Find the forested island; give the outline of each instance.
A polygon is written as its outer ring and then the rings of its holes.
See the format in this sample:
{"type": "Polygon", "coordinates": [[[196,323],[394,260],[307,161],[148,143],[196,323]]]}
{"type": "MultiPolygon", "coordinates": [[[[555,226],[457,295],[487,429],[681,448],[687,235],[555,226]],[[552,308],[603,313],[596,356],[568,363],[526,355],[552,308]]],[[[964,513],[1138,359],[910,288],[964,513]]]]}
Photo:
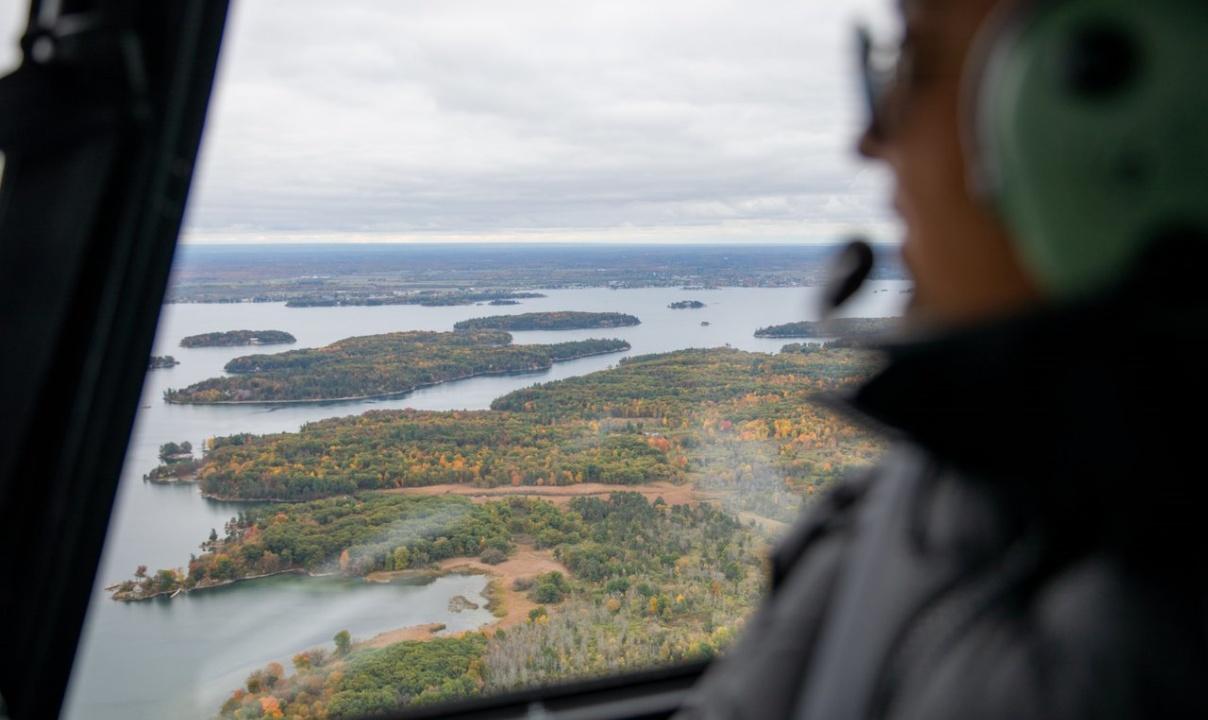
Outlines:
{"type": "Polygon", "coordinates": [[[887,318],[840,318],[822,322],[803,321],[761,328],[755,332],[755,337],[766,338],[814,338],[837,337],[844,338],[877,336],[892,330],[901,322],[900,318],[889,317],[887,318]]]}
{"type": "Polygon", "coordinates": [[[511,335],[505,332],[439,332],[413,331],[348,338],[321,348],[295,350],[277,354],[244,356],[228,362],[224,369],[235,376],[212,378],[181,389],[167,389],[163,395],[168,402],[198,404],[308,402],[389,397],[406,394],[420,387],[482,375],[533,372],[549,369],[554,362],[629,350],[629,343],[614,339],[593,339],[545,345],[513,345],[511,335]]]}
{"type": "Polygon", "coordinates": [[[515,300],[546,297],[542,293],[505,290],[474,291],[470,290],[456,290],[452,291],[419,291],[387,293],[343,292],[331,295],[315,294],[288,299],[286,307],[380,306],[385,305],[454,306],[489,301],[493,304],[516,304],[515,300]]]}
{"type": "Polygon", "coordinates": [[[145,481],[162,484],[167,484],[192,481],[200,465],[193,455],[193,448],[191,442],[185,441],[181,443],[169,442],[160,446],[159,457],[161,464],[143,476],[145,481]]]}
{"type": "Polygon", "coordinates": [[[277,330],[234,330],[236,331],[214,332],[184,337],[180,342],[181,347],[191,348],[281,344],[289,344],[297,342],[296,338],[290,333],[277,330]]]}
{"type": "Polygon", "coordinates": [[[173,356],[169,355],[163,356],[152,356],[150,359],[148,368],[149,370],[170,368],[180,364],[173,356]]]}
{"type": "Polygon", "coordinates": [[[203,543],[204,552],[185,567],[140,573],[114,589],[117,599],[134,600],[283,572],[405,576],[454,572],[469,564],[491,574],[523,549],[565,569],[491,582],[497,625],[455,637],[414,632],[401,642],[338,640],[336,649],[300,652],[289,677],[275,664],[254,673],[220,710],[225,718],[266,706],[300,716],[352,717],[427,702],[711,655],[725,647],[764,585],[762,528],[788,521],[834,477],[873,461],[881,441],[809,402],[816,393],[843,389],[875,369],[875,357],[863,351],[835,350],[771,355],[714,348],[626,359],[613,369],[527,388],[499,398],[488,412],[381,411],[306,424],[300,432],[212,439],[198,473],[202,487],[228,498],[296,500],[289,504],[252,506],[203,543]]]}
{"type": "Polygon", "coordinates": [[[510,306],[519,305],[520,301],[512,299],[495,299],[488,302],[487,304],[493,306],[510,306]]]}
{"type": "Polygon", "coordinates": [[[668,305],[668,309],[698,309],[703,308],[706,306],[703,302],[695,300],[685,300],[683,301],[677,301],[668,305]]]}
{"type": "Polygon", "coordinates": [[[594,312],[561,311],[557,312],[540,312],[475,318],[455,323],[454,329],[459,331],[478,330],[529,331],[550,330],[601,329],[634,326],[640,324],[640,319],[633,315],[613,312],[594,312]]]}

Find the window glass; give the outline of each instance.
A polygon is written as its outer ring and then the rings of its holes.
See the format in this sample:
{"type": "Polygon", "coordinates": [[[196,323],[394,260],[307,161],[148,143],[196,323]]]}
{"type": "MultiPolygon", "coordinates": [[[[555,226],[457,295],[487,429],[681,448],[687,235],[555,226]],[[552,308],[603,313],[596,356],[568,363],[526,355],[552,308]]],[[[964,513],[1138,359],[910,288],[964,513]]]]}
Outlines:
{"type": "Polygon", "coordinates": [[[186,228],[174,267],[66,712],[68,718],[198,717],[344,717],[684,662],[726,652],[765,589],[767,549],[800,512],[844,474],[874,462],[882,443],[813,402],[817,394],[844,390],[876,367],[861,339],[899,315],[911,291],[887,244],[875,276],[835,325],[818,326],[817,289],[835,241],[856,229],[888,244],[895,238],[879,175],[857,164],[850,147],[861,121],[845,28],[858,12],[888,14],[879,2],[385,2],[256,1],[234,7],[186,228]]]}

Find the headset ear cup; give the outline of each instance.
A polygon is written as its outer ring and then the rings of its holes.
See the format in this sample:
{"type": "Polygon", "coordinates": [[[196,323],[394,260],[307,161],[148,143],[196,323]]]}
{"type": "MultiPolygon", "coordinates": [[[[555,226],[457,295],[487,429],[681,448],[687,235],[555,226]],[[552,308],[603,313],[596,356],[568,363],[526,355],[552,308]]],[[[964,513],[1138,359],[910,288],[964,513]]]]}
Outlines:
{"type": "Polygon", "coordinates": [[[1034,3],[1022,0],[1017,3],[999,3],[986,20],[975,38],[965,62],[962,79],[961,105],[962,123],[962,144],[968,164],[967,177],[975,197],[982,198],[992,205],[999,192],[998,178],[1001,170],[996,162],[998,156],[993,147],[994,133],[984,125],[993,117],[990,111],[994,104],[993,91],[998,85],[996,78],[1003,57],[1009,55],[1034,3]]]}
{"type": "Polygon", "coordinates": [[[1208,227],[1208,43],[1208,4],[1198,0],[1069,0],[1034,3],[991,27],[967,78],[966,132],[974,189],[996,208],[1013,235],[1022,261],[1050,296],[1088,293],[1121,278],[1163,227],[1208,227]]]}

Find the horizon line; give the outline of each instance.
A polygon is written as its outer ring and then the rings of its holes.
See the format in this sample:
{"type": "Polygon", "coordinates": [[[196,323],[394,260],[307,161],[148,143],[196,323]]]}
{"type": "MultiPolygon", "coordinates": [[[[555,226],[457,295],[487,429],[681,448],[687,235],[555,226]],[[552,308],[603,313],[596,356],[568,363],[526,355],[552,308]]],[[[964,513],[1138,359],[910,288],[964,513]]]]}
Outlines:
{"type": "MultiPolygon", "coordinates": [[[[542,241],[340,241],[292,241],[288,242],[272,241],[251,242],[197,241],[178,241],[177,247],[184,248],[298,247],[330,247],[334,246],[353,247],[503,247],[613,247],[620,248],[653,247],[802,248],[841,245],[859,237],[854,233],[851,237],[822,241],[781,242],[769,241],[542,241]]],[[[901,240],[885,240],[863,237],[866,242],[876,247],[897,247],[901,245],[901,240]]]]}

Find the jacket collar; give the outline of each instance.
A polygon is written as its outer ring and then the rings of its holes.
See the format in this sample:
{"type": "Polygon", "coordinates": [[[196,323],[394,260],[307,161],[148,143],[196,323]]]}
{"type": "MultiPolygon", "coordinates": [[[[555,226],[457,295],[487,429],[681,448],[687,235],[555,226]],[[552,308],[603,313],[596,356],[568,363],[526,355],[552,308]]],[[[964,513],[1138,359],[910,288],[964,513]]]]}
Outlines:
{"type": "Polygon", "coordinates": [[[927,339],[886,347],[889,361],[885,369],[861,387],[849,401],[857,411],[923,446],[939,459],[981,478],[1029,478],[1032,484],[1061,479],[1064,492],[1086,493],[1094,482],[1100,490],[1121,489],[1129,482],[1153,486],[1145,480],[1155,472],[1186,471],[1208,457],[1208,447],[1199,428],[1208,393],[1208,290],[1200,279],[1208,269],[1208,242],[1184,239],[1157,242],[1128,280],[1096,297],[1037,309],[1005,319],[927,339]]]}

